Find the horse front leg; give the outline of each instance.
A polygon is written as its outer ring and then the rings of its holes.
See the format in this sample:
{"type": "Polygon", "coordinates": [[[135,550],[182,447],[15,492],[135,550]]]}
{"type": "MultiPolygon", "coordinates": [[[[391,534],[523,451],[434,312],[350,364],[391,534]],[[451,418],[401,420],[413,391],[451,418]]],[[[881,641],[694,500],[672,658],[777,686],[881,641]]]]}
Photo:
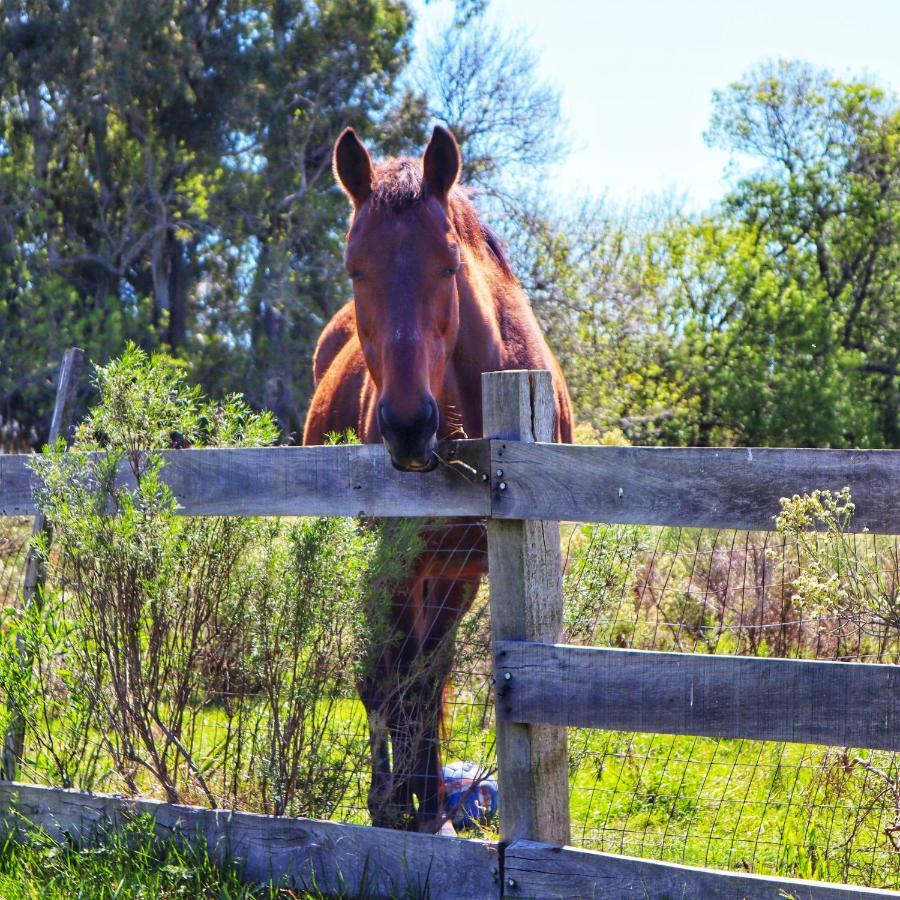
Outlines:
{"type": "Polygon", "coordinates": [[[408,706],[407,717],[410,723],[410,730],[414,737],[411,752],[412,776],[410,780],[410,788],[417,798],[416,827],[418,831],[432,833],[439,831],[444,823],[444,806],[445,794],[442,771],[440,748],[440,733],[443,711],[443,692],[449,673],[451,658],[445,661],[434,660],[435,670],[422,677],[408,706]]]}
{"type": "Polygon", "coordinates": [[[377,656],[369,662],[369,670],[358,685],[359,695],[366,711],[369,736],[371,778],[367,799],[367,803],[373,826],[397,828],[402,815],[395,787],[396,778],[392,769],[389,741],[397,714],[396,692],[391,689],[392,674],[395,668],[393,656],[388,647],[382,647],[377,652],[377,656]]]}
{"type": "Polygon", "coordinates": [[[441,829],[445,819],[444,803],[445,795],[440,746],[444,709],[444,692],[454,663],[456,630],[460,620],[471,604],[478,584],[460,578],[452,579],[429,579],[425,584],[424,608],[429,613],[427,627],[421,637],[416,678],[408,699],[408,716],[414,736],[412,789],[418,801],[417,814],[418,831],[433,833],[441,829]]]}

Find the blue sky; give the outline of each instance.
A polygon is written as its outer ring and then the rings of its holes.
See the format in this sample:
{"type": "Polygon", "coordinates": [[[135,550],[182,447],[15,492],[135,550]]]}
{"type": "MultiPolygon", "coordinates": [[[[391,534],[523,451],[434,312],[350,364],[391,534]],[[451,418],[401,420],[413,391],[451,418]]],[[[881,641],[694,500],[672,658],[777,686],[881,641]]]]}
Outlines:
{"type": "MultiPolygon", "coordinates": [[[[712,90],[726,86],[763,59],[800,58],[831,69],[836,75],[867,74],[889,89],[900,90],[900,0],[694,0],[677,2],[661,0],[491,0],[491,15],[502,25],[525,30],[540,58],[540,74],[559,90],[574,151],[556,175],[564,193],[604,195],[616,204],[631,205],[650,195],[670,194],[685,200],[689,208],[702,208],[723,194],[726,155],[707,146],[702,136],[710,118],[712,90]]],[[[424,42],[452,8],[451,0],[440,0],[424,7],[422,0],[413,0],[419,17],[417,42],[424,42]]]]}

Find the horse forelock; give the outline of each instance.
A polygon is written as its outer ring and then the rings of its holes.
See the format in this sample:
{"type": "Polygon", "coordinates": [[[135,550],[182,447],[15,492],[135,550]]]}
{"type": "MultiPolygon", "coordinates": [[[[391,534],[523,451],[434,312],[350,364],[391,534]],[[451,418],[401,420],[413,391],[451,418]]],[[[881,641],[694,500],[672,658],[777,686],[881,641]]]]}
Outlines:
{"type": "MultiPolygon", "coordinates": [[[[374,208],[400,213],[425,199],[426,191],[421,160],[407,157],[387,159],[375,165],[370,202],[374,208]]],[[[467,190],[457,185],[452,190],[449,197],[450,218],[459,237],[473,249],[487,252],[506,277],[514,277],[506,254],[501,241],[491,228],[482,222],[467,190]]]]}
{"type": "Polygon", "coordinates": [[[424,187],[421,162],[411,158],[403,158],[390,158],[375,165],[372,189],[370,201],[374,207],[395,212],[401,212],[424,198],[424,187]]]}

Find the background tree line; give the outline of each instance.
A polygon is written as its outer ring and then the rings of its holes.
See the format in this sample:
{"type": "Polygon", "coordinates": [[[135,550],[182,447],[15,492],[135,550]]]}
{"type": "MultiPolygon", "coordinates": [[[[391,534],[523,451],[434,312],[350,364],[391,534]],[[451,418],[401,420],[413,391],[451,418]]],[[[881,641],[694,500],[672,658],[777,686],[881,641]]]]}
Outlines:
{"type": "Polygon", "coordinates": [[[330,174],[330,148],[341,127],[352,123],[380,153],[419,152],[435,119],[455,130],[482,207],[509,244],[514,264],[570,377],[580,420],[608,439],[648,443],[900,446],[900,250],[900,110],[894,97],[866,81],[840,81],[800,63],[765,64],[714,96],[708,140],[732,151],[740,172],[723,201],[704,215],[687,215],[658,203],[638,212],[620,212],[587,197],[577,210],[551,200],[549,168],[565,156],[566,133],[556,93],[540,81],[526,40],[489,24],[481,0],[460,0],[427,53],[412,54],[413,15],[401,0],[168,0],[149,6],[132,0],[6,0],[0,34],[0,417],[6,444],[41,441],[52,395],[52,377],[64,346],[80,344],[97,363],[119,354],[127,341],[174,354],[211,395],[240,390],[255,407],[272,409],[287,439],[298,433],[311,387],[310,356],[319,330],[350,293],[340,260],[348,209],[330,174]]]}

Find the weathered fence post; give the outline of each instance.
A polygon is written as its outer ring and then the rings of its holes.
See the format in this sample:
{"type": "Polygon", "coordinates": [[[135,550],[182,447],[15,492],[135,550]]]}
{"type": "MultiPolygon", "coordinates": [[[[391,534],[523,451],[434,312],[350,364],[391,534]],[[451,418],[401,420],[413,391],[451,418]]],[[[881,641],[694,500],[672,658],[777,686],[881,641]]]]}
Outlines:
{"type": "MultiPolygon", "coordinates": [[[[566,728],[557,726],[521,724],[502,720],[500,713],[504,694],[516,690],[511,675],[503,670],[502,659],[495,658],[497,702],[496,744],[499,770],[501,838],[505,843],[523,839],[562,845],[570,841],[566,728]]],[[[562,570],[558,521],[487,520],[492,640],[560,641],[563,621],[562,570]]],[[[550,371],[504,371],[483,374],[484,437],[496,439],[492,455],[492,491],[495,502],[501,504],[508,485],[504,479],[503,440],[531,442],[554,440],[556,408],[550,371]]]]}
{"type": "MultiPolygon", "coordinates": [[[[68,438],[67,431],[83,363],[84,351],[79,348],[71,348],[65,352],[60,369],[55,404],[48,437],[48,444],[53,445],[60,436],[68,438]]],[[[24,749],[25,723],[18,710],[11,710],[12,714],[6,731],[0,764],[0,775],[7,780],[15,780],[18,763],[24,749]]],[[[41,600],[45,577],[43,562],[34,547],[30,546],[27,552],[22,601],[23,608],[27,609],[41,600]]],[[[39,510],[33,519],[32,538],[42,534],[50,535],[50,525],[39,510]]],[[[31,670],[32,660],[20,637],[17,642],[20,659],[23,669],[31,670]]]]}

